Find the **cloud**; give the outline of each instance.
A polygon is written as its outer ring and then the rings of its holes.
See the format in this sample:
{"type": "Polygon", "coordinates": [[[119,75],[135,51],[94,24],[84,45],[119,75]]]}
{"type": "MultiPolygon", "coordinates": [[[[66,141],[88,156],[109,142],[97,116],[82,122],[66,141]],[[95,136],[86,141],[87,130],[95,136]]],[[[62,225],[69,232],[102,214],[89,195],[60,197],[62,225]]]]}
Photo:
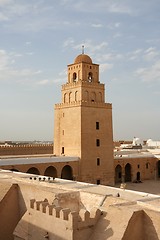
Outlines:
{"type": "Polygon", "coordinates": [[[143,51],[143,49],[137,49],[129,53],[128,54],[129,60],[132,60],[130,61],[140,59],[142,55],[143,51]]]}
{"type": "Polygon", "coordinates": [[[107,70],[109,70],[113,68],[113,64],[105,63],[103,64],[101,64],[100,67],[100,72],[102,73],[106,71],[107,70]]]}
{"type": "Polygon", "coordinates": [[[121,2],[122,3],[117,2],[117,3],[110,4],[108,7],[109,12],[114,13],[121,13],[130,14],[128,15],[132,14],[132,10],[131,9],[127,4],[125,5],[121,2]]]}
{"type": "Polygon", "coordinates": [[[0,49],[0,70],[6,69],[8,64],[10,61],[10,59],[5,50],[0,49]]]}
{"type": "Polygon", "coordinates": [[[64,48],[69,47],[73,47],[75,43],[75,40],[74,39],[70,37],[71,38],[66,39],[63,44],[63,47],[66,47],[64,48]]]}
{"type": "Polygon", "coordinates": [[[9,19],[4,13],[0,13],[0,19],[1,23],[3,21],[8,21],[9,19]]]}
{"type": "Polygon", "coordinates": [[[8,52],[2,49],[0,49],[0,80],[3,81],[9,80],[10,81],[20,81],[22,82],[31,77],[36,76],[42,72],[43,71],[28,69],[30,68],[26,68],[20,69],[22,68],[17,68],[14,66],[15,60],[16,57],[20,57],[23,55],[18,53],[12,52],[8,53],[8,52]]]}
{"type": "Polygon", "coordinates": [[[31,42],[30,41],[26,41],[25,44],[27,45],[31,45],[31,42]]]}
{"type": "Polygon", "coordinates": [[[0,0],[0,5],[1,7],[5,5],[13,3],[13,0],[0,0]]]}
{"type": "Polygon", "coordinates": [[[160,60],[156,62],[150,67],[142,68],[137,69],[135,73],[137,77],[138,76],[142,81],[147,82],[153,82],[157,81],[160,82],[160,60]]]}
{"type": "Polygon", "coordinates": [[[106,54],[104,53],[97,56],[97,60],[98,62],[113,61],[122,60],[123,59],[123,55],[118,53],[109,52],[106,54]]]}
{"type": "Polygon", "coordinates": [[[47,85],[51,82],[47,79],[43,79],[45,80],[41,80],[37,82],[37,85],[47,85]]]}
{"type": "Polygon", "coordinates": [[[92,24],[91,26],[95,28],[102,28],[104,26],[101,24],[92,24]]]}
{"type": "Polygon", "coordinates": [[[147,62],[148,61],[154,60],[158,55],[159,57],[159,52],[157,51],[156,50],[154,47],[152,47],[148,48],[145,52],[144,58],[147,62]]]}
{"type": "Polygon", "coordinates": [[[86,48],[89,55],[93,55],[97,52],[99,52],[103,50],[108,46],[108,42],[102,41],[104,42],[99,43],[95,43],[91,40],[87,40],[82,43],[84,44],[80,43],[76,45],[73,46],[74,49],[80,49],[83,44],[85,47],[85,50],[86,48]]]}
{"type": "Polygon", "coordinates": [[[141,60],[150,61],[155,61],[160,54],[160,52],[158,50],[157,51],[155,47],[150,47],[145,50],[143,49],[138,49],[130,53],[128,53],[129,60],[139,60],[143,61],[141,60]]]}

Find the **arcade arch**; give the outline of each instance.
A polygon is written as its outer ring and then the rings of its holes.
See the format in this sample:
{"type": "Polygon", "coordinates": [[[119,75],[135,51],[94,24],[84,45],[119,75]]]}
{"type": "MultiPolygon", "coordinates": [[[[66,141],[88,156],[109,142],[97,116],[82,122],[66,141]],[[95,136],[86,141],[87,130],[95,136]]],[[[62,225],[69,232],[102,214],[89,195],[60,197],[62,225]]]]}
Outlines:
{"type": "Polygon", "coordinates": [[[157,177],[160,178],[160,159],[157,163],[157,177]]]}
{"type": "Polygon", "coordinates": [[[131,180],[131,164],[127,163],[125,166],[125,182],[130,182],[131,180]]]}
{"type": "Polygon", "coordinates": [[[28,169],[27,173],[33,174],[40,175],[40,173],[38,169],[34,167],[32,167],[28,169]]]}
{"type": "Polygon", "coordinates": [[[10,169],[10,171],[17,172],[19,172],[19,170],[12,168],[14,169],[10,169]]]}
{"type": "Polygon", "coordinates": [[[72,168],[68,165],[67,165],[63,167],[61,174],[61,178],[64,179],[73,180],[73,173],[72,168]]]}
{"type": "Polygon", "coordinates": [[[115,169],[115,183],[119,183],[122,182],[122,169],[121,165],[118,164],[115,169]]]}
{"type": "Polygon", "coordinates": [[[47,168],[46,169],[44,173],[45,176],[53,177],[56,178],[57,176],[57,171],[55,167],[51,166],[50,166],[47,168]]]}

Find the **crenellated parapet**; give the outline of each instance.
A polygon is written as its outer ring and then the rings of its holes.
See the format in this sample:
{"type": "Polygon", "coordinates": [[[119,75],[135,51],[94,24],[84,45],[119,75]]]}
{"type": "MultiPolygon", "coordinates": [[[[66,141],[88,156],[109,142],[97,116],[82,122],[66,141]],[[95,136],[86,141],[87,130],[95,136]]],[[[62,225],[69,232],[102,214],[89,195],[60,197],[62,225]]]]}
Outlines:
{"type": "Polygon", "coordinates": [[[112,105],[111,103],[95,102],[90,102],[83,100],[78,100],[80,101],[76,101],[69,103],[63,103],[55,104],[55,109],[61,108],[64,107],[62,108],[67,107],[65,108],[70,107],[79,106],[79,105],[83,106],[98,107],[96,106],[104,108],[112,109],[112,105]]]}
{"type": "Polygon", "coordinates": [[[0,145],[0,148],[6,148],[4,149],[9,148],[35,148],[40,147],[53,146],[53,144],[23,144],[25,145],[19,144],[21,145],[0,145]]]}
{"type": "Polygon", "coordinates": [[[43,154],[52,154],[53,152],[53,144],[25,144],[23,145],[19,144],[21,145],[0,145],[0,156],[11,155],[26,155],[43,154]]]}
{"type": "Polygon", "coordinates": [[[54,222],[57,218],[57,220],[61,221],[61,223],[66,222],[64,223],[68,225],[68,228],[73,229],[81,230],[85,228],[92,227],[95,225],[102,213],[100,209],[94,208],[90,211],[90,212],[84,209],[82,209],[78,212],[76,211],[72,211],[68,208],[64,208],[57,206],[56,206],[53,204],[49,204],[48,200],[46,199],[43,201],[36,201],[35,199],[31,199],[30,202],[30,208],[41,214],[44,214],[43,217],[47,216],[48,217],[49,216],[54,218],[54,222]]]}

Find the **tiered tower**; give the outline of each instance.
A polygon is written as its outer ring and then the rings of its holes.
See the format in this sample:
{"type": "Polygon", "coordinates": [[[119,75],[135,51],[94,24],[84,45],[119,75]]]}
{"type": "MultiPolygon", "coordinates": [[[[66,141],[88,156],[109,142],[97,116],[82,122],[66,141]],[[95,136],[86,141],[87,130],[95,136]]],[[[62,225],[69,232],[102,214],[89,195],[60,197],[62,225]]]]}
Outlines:
{"type": "Polygon", "coordinates": [[[62,102],[55,105],[54,141],[54,154],[58,155],[73,156],[77,156],[80,158],[79,167],[79,174],[76,178],[76,180],[93,183],[102,184],[113,184],[114,180],[113,153],[113,144],[112,121],[112,105],[109,103],[105,103],[105,89],[104,84],[100,83],[99,78],[99,65],[93,63],[90,57],[82,52],[83,53],[76,57],[73,64],[68,65],[68,80],[66,84],[62,85],[62,102]]]}

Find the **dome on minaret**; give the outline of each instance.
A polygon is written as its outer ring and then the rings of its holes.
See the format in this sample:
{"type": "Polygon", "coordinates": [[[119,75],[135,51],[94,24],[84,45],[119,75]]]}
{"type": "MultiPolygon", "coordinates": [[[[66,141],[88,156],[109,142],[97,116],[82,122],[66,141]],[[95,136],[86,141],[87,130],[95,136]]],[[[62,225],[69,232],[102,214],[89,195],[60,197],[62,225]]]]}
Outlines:
{"type": "Polygon", "coordinates": [[[82,54],[79,55],[75,58],[74,63],[75,64],[81,63],[85,63],[92,64],[92,59],[87,55],[82,53],[82,54]]]}

